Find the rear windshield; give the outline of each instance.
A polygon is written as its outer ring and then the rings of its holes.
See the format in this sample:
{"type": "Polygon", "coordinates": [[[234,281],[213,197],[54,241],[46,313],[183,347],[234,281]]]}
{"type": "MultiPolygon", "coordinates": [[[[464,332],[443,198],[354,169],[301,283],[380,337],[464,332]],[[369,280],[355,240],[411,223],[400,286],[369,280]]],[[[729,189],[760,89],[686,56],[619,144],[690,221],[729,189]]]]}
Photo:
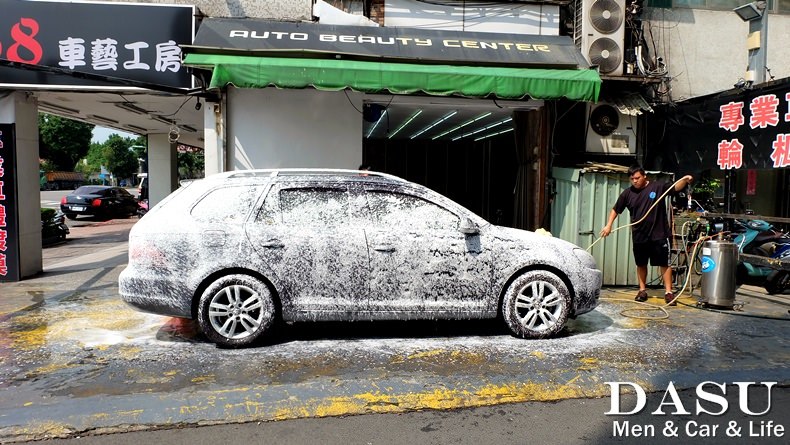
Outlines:
{"type": "Polygon", "coordinates": [[[77,188],[74,192],[74,194],[84,195],[93,194],[101,194],[102,191],[106,189],[106,187],[100,186],[84,186],[77,188]]]}

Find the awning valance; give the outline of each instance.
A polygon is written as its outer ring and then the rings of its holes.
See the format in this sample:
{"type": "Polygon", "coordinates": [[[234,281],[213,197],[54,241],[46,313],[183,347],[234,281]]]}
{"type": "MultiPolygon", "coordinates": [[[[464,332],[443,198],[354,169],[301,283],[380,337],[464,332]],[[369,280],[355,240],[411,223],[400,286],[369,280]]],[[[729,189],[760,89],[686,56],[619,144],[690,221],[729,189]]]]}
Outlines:
{"type": "Polygon", "coordinates": [[[271,86],[282,88],[301,88],[312,87],[323,90],[341,90],[347,88],[366,93],[387,92],[399,94],[426,93],[432,95],[460,95],[468,97],[495,97],[505,99],[517,99],[525,97],[536,99],[554,99],[563,98],[597,102],[602,80],[594,69],[551,69],[404,63],[315,58],[250,56],[194,53],[185,56],[184,65],[213,70],[210,88],[221,88],[229,84],[244,88],[260,88],[271,86]]]}

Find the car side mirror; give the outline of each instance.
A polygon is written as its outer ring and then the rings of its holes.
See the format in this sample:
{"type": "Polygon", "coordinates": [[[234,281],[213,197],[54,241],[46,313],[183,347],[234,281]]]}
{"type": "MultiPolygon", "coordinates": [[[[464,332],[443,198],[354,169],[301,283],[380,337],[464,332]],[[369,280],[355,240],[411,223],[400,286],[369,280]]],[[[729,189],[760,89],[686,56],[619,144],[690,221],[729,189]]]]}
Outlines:
{"type": "Polygon", "coordinates": [[[464,218],[460,224],[459,231],[467,235],[479,234],[479,228],[476,223],[469,218],[464,218]]]}

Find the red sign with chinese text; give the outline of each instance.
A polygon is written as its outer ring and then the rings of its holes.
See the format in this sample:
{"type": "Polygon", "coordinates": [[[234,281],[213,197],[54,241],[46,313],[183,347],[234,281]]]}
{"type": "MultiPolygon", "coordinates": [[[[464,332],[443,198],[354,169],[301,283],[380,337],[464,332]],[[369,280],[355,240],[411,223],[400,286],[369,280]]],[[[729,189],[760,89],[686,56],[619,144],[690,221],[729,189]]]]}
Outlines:
{"type": "Polygon", "coordinates": [[[19,227],[17,218],[16,165],[15,124],[0,124],[0,282],[11,281],[18,281],[21,277],[19,259],[19,227]]]}

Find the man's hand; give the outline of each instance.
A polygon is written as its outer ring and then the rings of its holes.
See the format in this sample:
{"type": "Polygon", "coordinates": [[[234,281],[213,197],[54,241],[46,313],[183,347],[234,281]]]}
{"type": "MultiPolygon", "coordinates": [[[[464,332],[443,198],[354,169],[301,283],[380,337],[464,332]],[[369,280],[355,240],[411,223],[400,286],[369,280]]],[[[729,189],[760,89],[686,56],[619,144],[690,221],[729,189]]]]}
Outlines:
{"type": "Polygon", "coordinates": [[[611,232],[611,225],[606,225],[601,229],[600,234],[601,237],[607,237],[611,232]]]}

